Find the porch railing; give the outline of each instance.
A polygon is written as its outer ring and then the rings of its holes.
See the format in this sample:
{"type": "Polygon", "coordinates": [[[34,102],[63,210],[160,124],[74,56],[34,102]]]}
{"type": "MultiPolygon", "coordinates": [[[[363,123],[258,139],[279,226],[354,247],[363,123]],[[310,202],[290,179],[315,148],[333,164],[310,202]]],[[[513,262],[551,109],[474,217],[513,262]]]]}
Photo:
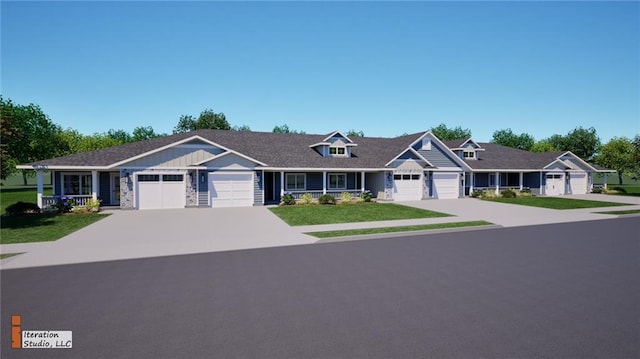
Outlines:
{"type": "MultiPolygon", "coordinates": [[[[304,193],[308,193],[312,195],[314,199],[319,199],[323,194],[322,190],[312,190],[308,191],[285,191],[285,194],[290,193],[298,201],[304,193]]],[[[330,190],[332,191],[327,190],[326,194],[333,196],[337,199],[340,199],[340,197],[343,192],[347,192],[351,194],[355,197],[358,197],[362,193],[361,190],[336,190],[338,191],[330,190]]]]}
{"type": "MultiPolygon", "coordinates": [[[[54,209],[57,201],[60,196],[42,196],[42,210],[54,209]]],[[[64,197],[70,198],[75,204],[75,206],[85,206],[88,200],[93,197],[90,195],[67,195],[64,197]]]]}

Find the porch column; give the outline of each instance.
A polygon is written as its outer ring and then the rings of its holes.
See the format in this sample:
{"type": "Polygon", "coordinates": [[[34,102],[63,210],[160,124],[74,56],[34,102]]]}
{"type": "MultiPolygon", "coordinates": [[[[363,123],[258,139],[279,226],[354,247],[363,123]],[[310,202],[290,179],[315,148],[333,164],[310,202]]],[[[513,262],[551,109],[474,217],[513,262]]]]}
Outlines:
{"type": "Polygon", "coordinates": [[[604,188],[606,191],[607,187],[608,177],[608,173],[605,172],[604,175],[604,188]]]}
{"type": "Polygon", "coordinates": [[[544,173],[540,172],[539,179],[539,194],[542,195],[543,193],[543,188],[544,190],[543,183],[543,174],[544,173]]]}
{"type": "Polygon", "coordinates": [[[495,174],[496,181],[495,179],[495,194],[497,195],[499,194],[500,180],[500,174],[501,173],[497,172],[495,174]]]}
{"type": "Polygon", "coordinates": [[[462,172],[461,177],[462,175],[462,197],[463,199],[466,195],[465,196],[466,179],[466,172],[462,172]]]}
{"type": "Polygon", "coordinates": [[[323,195],[327,193],[327,172],[325,171],[323,171],[323,195]]]}
{"type": "Polygon", "coordinates": [[[43,203],[43,197],[42,199],[43,193],[43,180],[42,171],[36,171],[37,187],[37,203],[38,207],[42,209],[43,203]]]}
{"type": "Polygon", "coordinates": [[[280,174],[281,180],[280,193],[281,199],[284,195],[285,183],[285,178],[284,171],[281,171],[280,174]]]}
{"type": "Polygon", "coordinates": [[[475,173],[471,172],[470,175],[470,179],[469,194],[470,196],[473,192],[475,183],[475,173]]]}
{"type": "Polygon", "coordinates": [[[98,178],[97,171],[93,170],[95,171],[91,171],[92,185],[92,199],[95,200],[97,199],[98,185],[98,178]]]}
{"type": "Polygon", "coordinates": [[[523,189],[523,172],[520,172],[519,175],[519,190],[522,191],[523,189]]]}
{"type": "Polygon", "coordinates": [[[365,191],[365,173],[363,170],[361,173],[361,192],[364,193],[365,191]]]}

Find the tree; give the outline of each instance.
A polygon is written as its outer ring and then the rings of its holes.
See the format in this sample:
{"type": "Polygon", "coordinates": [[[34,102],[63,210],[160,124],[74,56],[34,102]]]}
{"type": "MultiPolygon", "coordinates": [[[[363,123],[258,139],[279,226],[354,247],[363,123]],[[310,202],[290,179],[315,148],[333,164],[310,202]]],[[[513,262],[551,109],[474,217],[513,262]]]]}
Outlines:
{"type": "Polygon", "coordinates": [[[345,135],[348,137],[365,137],[365,135],[363,131],[362,130],[358,131],[354,130],[355,129],[350,129],[345,135]]]}
{"type": "Polygon", "coordinates": [[[553,152],[558,151],[558,149],[552,145],[550,141],[548,140],[540,140],[535,143],[530,149],[531,152],[553,152]]]}
{"type": "Polygon", "coordinates": [[[626,137],[615,137],[600,148],[599,154],[596,159],[596,163],[600,165],[617,171],[619,180],[619,184],[623,184],[623,180],[622,176],[625,174],[631,174],[637,166],[637,162],[634,162],[635,150],[632,140],[626,137]]]}
{"type": "MultiPolygon", "coordinates": [[[[0,106],[3,119],[6,115],[8,130],[13,134],[2,143],[6,145],[2,160],[3,171],[7,167],[1,174],[2,178],[16,171],[15,164],[34,162],[40,160],[59,156],[65,154],[68,150],[65,143],[60,135],[61,129],[58,125],[54,124],[38,105],[32,104],[26,105],[15,105],[10,100],[6,101],[0,95],[0,106]]],[[[30,172],[23,170],[23,183],[27,185],[27,176],[30,172]]]]}
{"type": "Polygon", "coordinates": [[[114,140],[119,144],[123,144],[132,142],[132,135],[127,132],[123,130],[118,130],[110,129],[107,133],[106,135],[114,140]]]}
{"type": "Polygon", "coordinates": [[[458,126],[454,128],[448,128],[443,122],[439,125],[431,128],[430,131],[438,138],[443,141],[450,141],[460,139],[467,139],[471,137],[471,129],[463,129],[462,127],[458,126]]]}
{"type": "Polygon", "coordinates": [[[246,131],[250,132],[251,130],[249,126],[247,125],[243,125],[241,126],[233,126],[232,130],[237,131],[246,131]]]}
{"type": "Polygon", "coordinates": [[[591,127],[587,129],[580,127],[578,127],[563,136],[557,134],[550,137],[547,141],[560,151],[570,151],[576,155],[587,161],[592,161],[597,153],[601,145],[600,139],[597,135],[595,128],[591,127]]]}
{"type": "Polygon", "coordinates": [[[275,126],[272,131],[274,133],[281,133],[302,134],[306,134],[304,133],[306,132],[302,131],[291,130],[287,124],[283,124],[282,126],[275,126]]]}
{"type": "Polygon", "coordinates": [[[632,143],[634,149],[632,162],[634,165],[631,176],[632,176],[632,179],[636,180],[640,179],[640,135],[636,135],[633,140],[632,143]]]}
{"type": "Polygon", "coordinates": [[[498,130],[493,133],[493,136],[490,142],[506,146],[523,150],[528,151],[532,148],[535,143],[535,139],[530,135],[526,133],[516,134],[509,128],[508,129],[498,130]]]}
{"type": "Polygon", "coordinates": [[[210,109],[204,109],[197,119],[189,115],[182,115],[173,131],[174,134],[183,133],[200,129],[208,129],[231,130],[232,128],[225,116],[224,113],[216,113],[210,109]]]}
{"type": "Polygon", "coordinates": [[[132,133],[132,141],[135,142],[140,141],[147,140],[159,137],[164,136],[163,134],[159,134],[155,133],[154,129],[150,126],[142,127],[144,126],[135,127],[132,133]]]}

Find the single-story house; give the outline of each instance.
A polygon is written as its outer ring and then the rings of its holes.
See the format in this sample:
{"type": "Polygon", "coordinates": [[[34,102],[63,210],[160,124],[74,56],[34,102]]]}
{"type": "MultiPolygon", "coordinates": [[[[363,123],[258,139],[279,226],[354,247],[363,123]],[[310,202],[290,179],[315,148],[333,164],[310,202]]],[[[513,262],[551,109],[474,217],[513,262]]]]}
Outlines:
{"type": "Polygon", "coordinates": [[[249,206],[279,203],[284,193],[291,193],[297,198],[307,192],[318,198],[325,193],[339,196],[343,191],[357,195],[367,190],[380,199],[400,201],[462,198],[479,189],[500,191],[506,188],[529,189],[539,195],[585,194],[591,191],[594,173],[608,173],[613,171],[593,166],[570,152],[533,153],[494,144],[476,142],[472,139],[443,142],[429,131],[392,138],[348,137],[338,131],[325,135],[289,134],[215,130],[199,130],[21,165],[19,169],[34,169],[37,173],[38,192],[37,201],[41,208],[52,206],[59,195],[73,197],[79,205],[91,198],[100,198],[102,206],[118,206],[123,209],[142,209],[249,206]],[[50,171],[53,175],[53,196],[43,196],[42,171],[50,171]]]}

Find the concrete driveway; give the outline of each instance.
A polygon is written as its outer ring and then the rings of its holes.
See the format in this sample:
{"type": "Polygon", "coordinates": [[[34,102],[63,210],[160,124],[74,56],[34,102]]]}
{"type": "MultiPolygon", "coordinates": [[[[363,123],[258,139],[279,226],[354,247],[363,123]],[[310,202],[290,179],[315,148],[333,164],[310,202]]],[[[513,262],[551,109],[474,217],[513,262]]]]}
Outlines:
{"type": "Polygon", "coordinates": [[[314,243],[317,239],[302,234],[288,226],[264,207],[251,207],[249,208],[203,208],[164,210],[127,211],[116,210],[108,217],[59,240],[53,242],[3,245],[3,253],[27,251],[21,255],[2,260],[2,269],[76,263],[210,252],[314,243]]]}

